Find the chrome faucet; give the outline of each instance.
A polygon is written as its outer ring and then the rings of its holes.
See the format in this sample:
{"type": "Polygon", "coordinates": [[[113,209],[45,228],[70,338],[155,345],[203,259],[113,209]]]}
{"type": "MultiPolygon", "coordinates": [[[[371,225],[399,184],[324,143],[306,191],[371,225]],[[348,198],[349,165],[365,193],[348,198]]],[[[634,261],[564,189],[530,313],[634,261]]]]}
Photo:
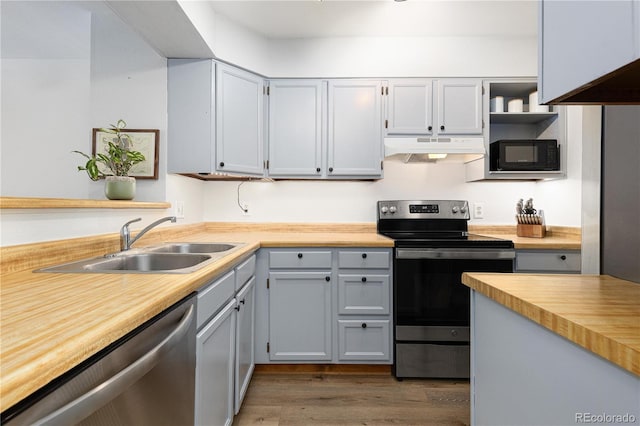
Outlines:
{"type": "Polygon", "coordinates": [[[155,221],[143,229],[137,234],[135,238],[131,239],[131,236],[129,228],[129,224],[136,222],[141,221],[141,218],[134,219],[125,223],[122,227],[120,231],[120,247],[121,251],[125,251],[130,249],[132,244],[135,242],[147,232],[154,227],[166,221],[176,222],[176,216],[168,216],[155,221]]]}

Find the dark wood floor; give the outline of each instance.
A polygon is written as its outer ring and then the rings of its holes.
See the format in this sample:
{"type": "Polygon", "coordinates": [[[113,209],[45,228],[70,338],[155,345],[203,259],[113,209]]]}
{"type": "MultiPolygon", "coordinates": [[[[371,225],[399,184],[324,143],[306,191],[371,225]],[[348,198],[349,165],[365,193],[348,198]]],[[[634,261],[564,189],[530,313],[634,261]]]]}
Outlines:
{"type": "Polygon", "coordinates": [[[441,380],[409,380],[397,381],[388,371],[356,372],[334,371],[302,371],[298,372],[278,371],[265,371],[257,368],[243,403],[241,411],[234,420],[234,426],[260,425],[461,425],[470,425],[469,381],[441,380]]]}

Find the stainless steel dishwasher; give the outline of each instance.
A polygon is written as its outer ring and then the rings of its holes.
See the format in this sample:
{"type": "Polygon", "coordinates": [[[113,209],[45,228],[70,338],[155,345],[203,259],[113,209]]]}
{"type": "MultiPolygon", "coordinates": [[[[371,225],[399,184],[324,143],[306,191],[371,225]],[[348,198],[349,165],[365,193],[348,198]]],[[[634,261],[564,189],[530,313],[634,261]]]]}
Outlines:
{"type": "Polygon", "coordinates": [[[196,299],[194,293],[166,310],[32,395],[2,413],[1,424],[12,425],[139,425],[193,425],[194,420],[196,309],[196,299]]]}

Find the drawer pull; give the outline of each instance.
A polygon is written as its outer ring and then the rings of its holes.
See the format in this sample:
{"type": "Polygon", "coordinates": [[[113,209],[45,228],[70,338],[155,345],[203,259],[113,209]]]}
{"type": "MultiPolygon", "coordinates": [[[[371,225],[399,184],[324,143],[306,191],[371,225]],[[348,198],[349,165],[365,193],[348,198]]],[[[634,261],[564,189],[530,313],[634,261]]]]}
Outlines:
{"type": "Polygon", "coordinates": [[[363,329],[367,328],[367,324],[366,323],[362,323],[361,326],[363,329]]]}
{"type": "Polygon", "coordinates": [[[328,283],[330,280],[330,276],[326,276],[325,279],[328,283]]]}
{"type": "Polygon", "coordinates": [[[566,255],[562,255],[561,254],[560,259],[564,261],[565,260],[567,259],[566,255]]]}
{"type": "Polygon", "coordinates": [[[367,278],[366,277],[362,277],[361,280],[364,284],[367,280],[367,278]]]}
{"type": "Polygon", "coordinates": [[[299,259],[303,258],[303,254],[302,253],[298,253],[297,256],[299,259]]]}
{"type": "Polygon", "coordinates": [[[362,258],[365,259],[367,258],[367,253],[362,253],[362,258]]]}

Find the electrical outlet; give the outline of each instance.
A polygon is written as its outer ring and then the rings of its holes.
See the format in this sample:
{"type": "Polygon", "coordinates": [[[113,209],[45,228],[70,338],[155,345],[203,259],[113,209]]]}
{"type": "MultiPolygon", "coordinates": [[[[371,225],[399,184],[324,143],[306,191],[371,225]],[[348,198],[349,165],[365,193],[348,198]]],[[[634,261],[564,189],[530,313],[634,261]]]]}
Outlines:
{"type": "Polygon", "coordinates": [[[246,216],[250,216],[249,205],[250,204],[245,203],[243,204],[242,205],[243,215],[246,216]]]}
{"type": "Polygon", "coordinates": [[[183,219],[184,217],[184,202],[182,201],[175,201],[174,205],[175,207],[174,208],[175,216],[178,218],[183,219]]]}
{"type": "Polygon", "coordinates": [[[484,203],[479,202],[475,202],[477,203],[474,203],[473,214],[474,219],[482,219],[484,216],[484,203]]]}

